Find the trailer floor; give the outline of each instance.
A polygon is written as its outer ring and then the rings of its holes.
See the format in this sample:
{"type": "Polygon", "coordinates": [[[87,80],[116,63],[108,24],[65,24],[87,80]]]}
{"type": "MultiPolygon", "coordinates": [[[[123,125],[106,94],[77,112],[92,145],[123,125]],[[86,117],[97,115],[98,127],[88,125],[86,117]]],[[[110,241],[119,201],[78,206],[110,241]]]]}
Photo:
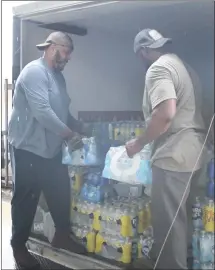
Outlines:
{"type": "MultiPolygon", "coordinates": [[[[2,257],[1,264],[1,269],[5,270],[12,269],[20,269],[20,268],[15,262],[13,256],[12,250],[10,246],[11,228],[11,216],[10,214],[11,210],[10,203],[10,199],[6,197],[3,194],[2,203],[1,201],[2,211],[2,217],[1,215],[2,221],[2,241],[1,239],[2,244],[1,248],[2,252],[1,253],[2,257]]],[[[35,255],[33,256],[36,258],[40,265],[39,269],[69,269],[53,262],[42,257],[35,255]]]]}
{"type": "MultiPolygon", "coordinates": [[[[2,244],[1,248],[2,252],[1,254],[2,256],[1,265],[1,269],[5,270],[8,269],[20,269],[20,267],[16,265],[16,264],[13,257],[12,250],[10,245],[11,229],[11,207],[10,203],[11,199],[11,193],[10,189],[4,190],[6,189],[2,189],[2,200],[1,204],[2,208],[2,216],[1,214],[2,222],[2,229],[1,240],[2,244]]],[[[34,255],[35,259],[36,258],[40,265],[40,269],[71,269],[55,263],[49,260],[37,255],[34,255]]],[[[192,258],[188,258],[188,269],[192,269],[192,258]]],[[[141,267],[141,269],[149,269],[146,267],[141,267]]],[[[129,269],[130,269],[134,268],[130,266],[129,269]]]]}

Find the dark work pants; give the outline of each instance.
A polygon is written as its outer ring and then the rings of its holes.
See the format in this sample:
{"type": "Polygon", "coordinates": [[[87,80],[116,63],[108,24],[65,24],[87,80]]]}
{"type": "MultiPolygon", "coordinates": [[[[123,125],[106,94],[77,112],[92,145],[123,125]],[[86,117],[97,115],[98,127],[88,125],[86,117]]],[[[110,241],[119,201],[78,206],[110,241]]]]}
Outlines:
{"type": "MultiPolygon", "coordinates": [[[[153,252],[156,258],[160,251],[178,208],[190,177],[191,173],[182,173],[167,171],[154,166],[153,165],[152,170],[153,177],[151,198],[152,200],[152,225],[154,229],[154,233],[155,243],[153,252]]],[[[187,269],[187,216],[186,203],[190,189],[190,185],[189,185],[182,204],[176,219],[170,233],[159,260],[156,269],[187,269]]]]}
{"type": "Polygon", "coordinates": [[[13,148],[12,157],[13,155],[13,181],[14,179],[13,188],[13,196],[11,204],[12,206],[12,233],[11,246],[14,248],[22,248],[28,240],[30,233],[41,191],[43,191],[48,206],[54,222],[55,223],[56,231],[63,232],[69,231],[70,227],[70,182],[67,167],[61,164],[61,153],[54,158],[50,159],[45,159],[27,151],[15,149],[13,148]]]}

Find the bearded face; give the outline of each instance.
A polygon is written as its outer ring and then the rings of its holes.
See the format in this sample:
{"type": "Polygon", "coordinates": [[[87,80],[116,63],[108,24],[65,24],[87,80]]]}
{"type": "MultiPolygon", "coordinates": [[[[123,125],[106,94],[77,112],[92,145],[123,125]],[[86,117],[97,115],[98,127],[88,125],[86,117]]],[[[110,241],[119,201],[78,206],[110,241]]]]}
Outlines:
{"type": "Polygon", "coordinates": [[[63,71],[63,70],[68,62],[71,58],[71,55],[72,51],[70,47],[65,46],[61,45],[57,45],[53,55],[53,59],[52,60],[54,68],[59,71],[63,71]]]}

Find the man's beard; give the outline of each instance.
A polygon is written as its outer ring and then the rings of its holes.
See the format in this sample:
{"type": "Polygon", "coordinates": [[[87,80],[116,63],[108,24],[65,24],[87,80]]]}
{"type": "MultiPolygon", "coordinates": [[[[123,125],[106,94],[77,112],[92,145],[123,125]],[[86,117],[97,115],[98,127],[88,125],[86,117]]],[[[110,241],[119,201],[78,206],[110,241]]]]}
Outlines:
{"type": "Polygon", "coordinates": [[[58,70],[62,71],[67,63],[68,62],[64,60],[63,61],[61,56],[59,52],[60,51],[57,51],[54,57],[55,58],[56,68],[58,70]]]}

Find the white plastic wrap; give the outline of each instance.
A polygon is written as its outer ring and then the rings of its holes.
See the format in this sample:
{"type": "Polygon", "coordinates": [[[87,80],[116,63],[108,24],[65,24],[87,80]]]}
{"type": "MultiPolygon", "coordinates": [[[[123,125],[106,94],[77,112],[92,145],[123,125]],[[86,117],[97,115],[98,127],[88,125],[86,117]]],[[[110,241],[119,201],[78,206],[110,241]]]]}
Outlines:
{"type": "Polygon", "coordinates": [[[126,151],[125,146],[118,147],[111,147],[106,156],[105,162],[105,166],[103,172],[103,177],[121,182],[132,184],[141,184],[146,187],[151,186],[152,178],[150,159],[150,147],[146,146],[140,153],[136,154],[133,158],[129,158],[126,151]]]}
{"type": "Polygon", "coordinates": [[[79,166],[96,166],[101,164],[101,158],[98,157],[98,151],[97,146],[95,140],[95,138],[91,137],[93,138],[86,138],[82,139],[83,144],[82,148],[71,152],[69,144],[64,144],[63,147],[63,152],[62,163],[66,165],[79,166]]]}

